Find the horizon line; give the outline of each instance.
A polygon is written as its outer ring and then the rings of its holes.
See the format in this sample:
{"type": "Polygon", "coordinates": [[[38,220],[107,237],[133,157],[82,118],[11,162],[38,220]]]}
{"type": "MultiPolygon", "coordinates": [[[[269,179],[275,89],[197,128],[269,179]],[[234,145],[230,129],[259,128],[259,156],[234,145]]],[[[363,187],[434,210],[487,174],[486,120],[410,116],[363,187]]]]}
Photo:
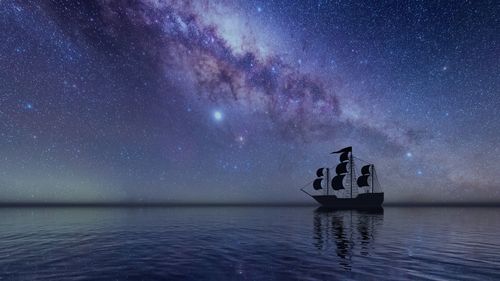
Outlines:
{"type": "MultiPolygon", "coordinates": [[[[116,202],[110,201],[108,202],[0,202],[0,208],[9,207],[278,207],[321,206],[314,202],[234,202],[139,202],[135,201],[127,202],[116,202]]],[[[500,201],[482,201],[460,202],[448,202],[444,201],[428,202],[396,201],[394,202],[388,202],[383,204],[382,207],[500,207],[500,201]]]]}

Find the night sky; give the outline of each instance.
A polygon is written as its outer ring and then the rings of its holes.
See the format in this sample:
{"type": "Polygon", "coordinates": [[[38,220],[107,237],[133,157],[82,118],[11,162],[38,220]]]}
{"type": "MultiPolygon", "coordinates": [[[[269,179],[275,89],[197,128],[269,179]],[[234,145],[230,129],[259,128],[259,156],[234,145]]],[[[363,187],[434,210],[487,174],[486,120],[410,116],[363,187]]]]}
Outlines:
{"type": "Polygon", "coordinates": [[[406,201],[479,201],[500,200],[500,113],[500,4],[496,1],[371,1],[364,4],[359,1],[163,1],[159,0],[45,1],[0,0],[0,202],[15,202],[312,202],[299,188],[314,179],[316,168],[335,165],[339,160],[329,152],[352,144],[354,155],[375,163],[387,202],[406,201]]]}

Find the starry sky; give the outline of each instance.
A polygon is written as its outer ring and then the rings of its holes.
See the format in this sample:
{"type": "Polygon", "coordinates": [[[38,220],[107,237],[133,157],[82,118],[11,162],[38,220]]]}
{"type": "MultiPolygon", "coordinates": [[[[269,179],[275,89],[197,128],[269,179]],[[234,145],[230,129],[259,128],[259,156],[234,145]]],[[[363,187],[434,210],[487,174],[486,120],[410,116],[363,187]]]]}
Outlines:
{"type": "Polygon", "coordinates": [[[500,6],[497,1],[291,1],[284,0],[212,1],[125,0],[73,1],[32,1],[0,0],[0,202],[311,202],[298,188],[314,179],[316,168],[335,165],[338,160],[330,152],[352,144],[354,155],[375,163],[387,202],[408,201],[500,201],[500,113],[500,6]]]}

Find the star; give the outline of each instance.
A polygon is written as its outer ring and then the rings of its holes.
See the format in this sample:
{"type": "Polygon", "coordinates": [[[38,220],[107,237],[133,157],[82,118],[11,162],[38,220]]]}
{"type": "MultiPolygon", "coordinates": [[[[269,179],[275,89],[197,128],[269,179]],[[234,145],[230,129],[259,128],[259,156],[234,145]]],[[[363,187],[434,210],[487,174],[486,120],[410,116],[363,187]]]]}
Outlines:
{"type": "Polygon", "coordinates": [[[218,110],[214,111],[213,116],[213,118],[216,119],[214,120],[218,122],[222,121],[223,117],[223,115],[221,111],[218,110]]]}

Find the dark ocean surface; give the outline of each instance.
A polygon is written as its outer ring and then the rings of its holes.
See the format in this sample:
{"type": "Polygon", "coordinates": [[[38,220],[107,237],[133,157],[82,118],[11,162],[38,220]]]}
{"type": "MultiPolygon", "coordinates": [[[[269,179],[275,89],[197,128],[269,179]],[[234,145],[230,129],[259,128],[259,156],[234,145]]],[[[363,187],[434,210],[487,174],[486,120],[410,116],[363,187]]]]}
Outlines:
{"type": "Polygon", "coordinates": [[[500,208],[434,208],[426,207],[406,208],[386,207],[383,212],[373,213],[354,211],[322,212],[315,207],[170,207],[166,208],[0,208],[0,280],[401,280],[500,280],[500,208]]]}

